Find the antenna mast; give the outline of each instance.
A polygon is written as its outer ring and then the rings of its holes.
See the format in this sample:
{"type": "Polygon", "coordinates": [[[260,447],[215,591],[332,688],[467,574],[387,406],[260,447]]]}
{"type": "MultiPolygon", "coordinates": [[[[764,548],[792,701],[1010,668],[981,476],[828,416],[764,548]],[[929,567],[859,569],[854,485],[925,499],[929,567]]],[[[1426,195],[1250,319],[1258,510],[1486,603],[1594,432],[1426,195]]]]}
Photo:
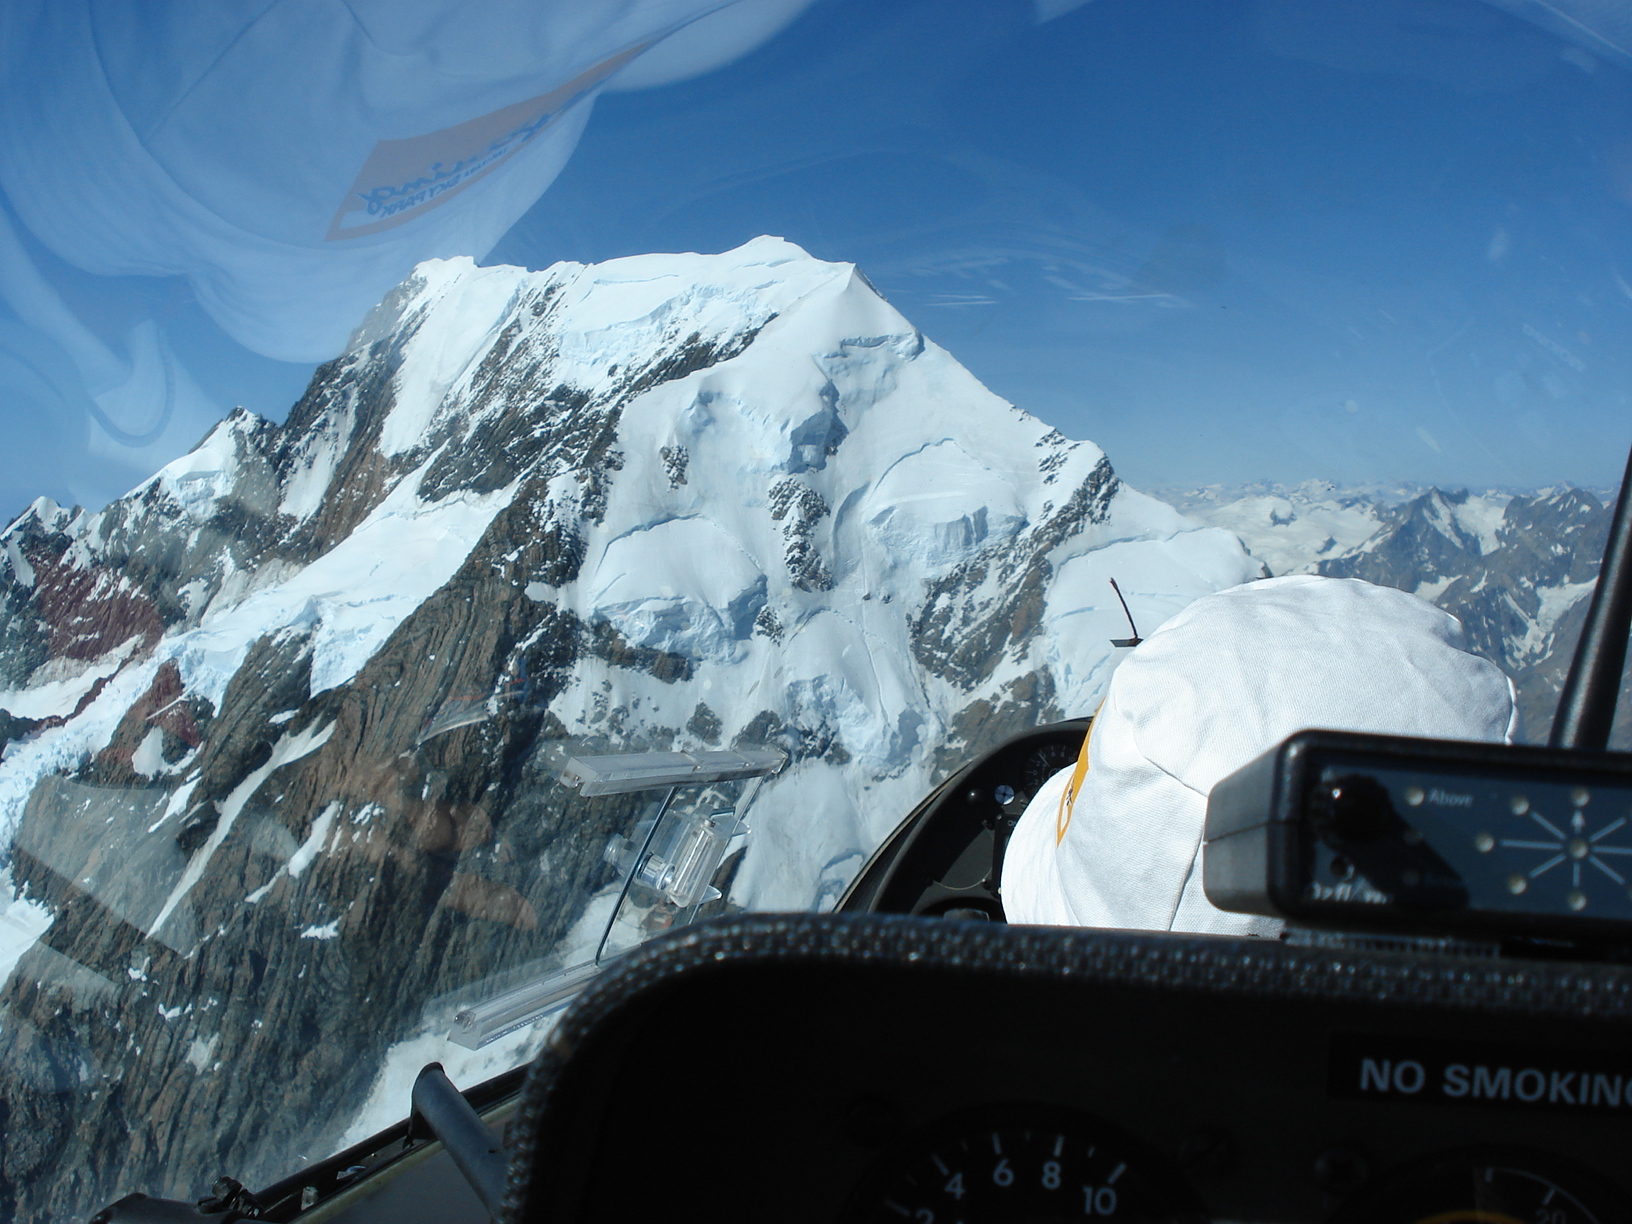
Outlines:
{"type": "Polygon", "coordinates": [[[1123,639],[1112,639],[1111,644],[1116,647],[1137,647],[1143,640],[1139,634],[1125,599],[1116,581],[1113,576],[1109,581],[1121,605],[1129,624],[1132,637],[1123,639]]]}
{"type": "Polygon", "coordinates": [[[1632,624],[1632,452],[1621,484],[1601,566],[1585,622],[1560,699],[1549,739],[1550,746],[1604,750],[1609,744],[1632,624]]]}

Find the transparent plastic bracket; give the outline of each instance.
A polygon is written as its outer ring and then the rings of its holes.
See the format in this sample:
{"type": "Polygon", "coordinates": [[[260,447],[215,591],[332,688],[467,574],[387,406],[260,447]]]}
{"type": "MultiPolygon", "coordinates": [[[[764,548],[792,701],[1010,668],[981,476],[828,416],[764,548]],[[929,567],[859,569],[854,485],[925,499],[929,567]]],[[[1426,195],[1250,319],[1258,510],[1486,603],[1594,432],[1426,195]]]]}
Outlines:
{"type": "Polygon", "coordinates": [[[780,772],[789,758],[775,749],[714,752],[641,752],[568,758],[561,780],[587,797],[651,790],[666,791],[655,816],[644,822],[635,839],[613,834],[604,852],[605,861],[617,868],[621,881],[618,898],[599,941],[594,959],[550,972],[536,980],[458,1010],[448,1040],[471,1050],[480,1048],[565,1006],[576,994],[647,936],[640,932],[622,946],[613,946],[614,934],[628,910],[632,890],[638,888],[656,896],[672,918],[665,930],[693,922],[699,908],[722,895],[711,883],[735,840],[750,833],[741,814],[747,811],[763,779],[780,772]],[[746,783],[732,807],[673,812],[676,796],[684,791],[733,780],[746,783]]]}

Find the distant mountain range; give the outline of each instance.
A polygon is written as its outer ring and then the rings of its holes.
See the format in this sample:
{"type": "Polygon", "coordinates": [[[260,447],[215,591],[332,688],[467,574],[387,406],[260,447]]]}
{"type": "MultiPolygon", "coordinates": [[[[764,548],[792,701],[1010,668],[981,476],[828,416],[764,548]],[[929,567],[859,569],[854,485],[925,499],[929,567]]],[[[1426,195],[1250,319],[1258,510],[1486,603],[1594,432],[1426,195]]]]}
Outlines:
{"type": "Polygon", "coordinates": [[[721,256],[650,256],[531,272],[454,261],[425,264],[373,312],[344,356],[322,368],[282,426],[237,411],[187,455],[96,515],[38,502],[0,534],[0,845],[7,846],[0,911],[0,1086],[0,1216],[72,1219],[133,1188],[190,1199],[221,1172],[254,1185],[337,1146],[346,1129],[404,1113],[405,1091],[358,1119],[384,1068],[447,1056],[426,1001],[456,995],[487,972],[554,956],[593,902],[566,884],[551,752],[569,740],[611,749],[779,745],[793,761],[756,802],[749,851],[728,886],[742,905],[803,908],[827,903],[936,778],[1009,730],[1091,710],[1127,629],[1107,579],[1117,576],[1142,627],[1259,570],[1235,538],[1124,486],[1098,447],[1067,439],[993,395],[879,297],[859,272],[766,237],[721,256]]]}
{"type": "MultiPolygon", "coordinates": [[[[1524,493],[1449,491],[1437,489],[1342,489],[1319,481],[1299,485],[1164,491],[1161,496],[1201,521],[1234,532],[1271,573],[1310,573],[1359,578],[1412,591],[1456,615],[1463,622],[1471,647],[1504,667],[1517,684],[1527,740],[1545,742],[1586,612],[1608,533],[1614,492],[1566,486],[1524,493]]],[[[1612,745],[1632,749],[1632,685],[1623,688],[1612,745]]]]}

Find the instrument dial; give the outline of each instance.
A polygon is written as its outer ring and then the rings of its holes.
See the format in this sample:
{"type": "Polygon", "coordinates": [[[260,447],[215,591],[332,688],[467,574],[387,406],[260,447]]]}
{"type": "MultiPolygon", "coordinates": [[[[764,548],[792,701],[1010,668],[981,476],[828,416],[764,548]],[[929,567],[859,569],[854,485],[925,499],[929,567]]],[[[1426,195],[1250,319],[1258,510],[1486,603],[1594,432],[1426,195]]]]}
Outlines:
{"type": "Polygon", "coordinates": [[[913,1224],[986,1224],[997,1221],[1093,1220],[1169,1222],[1194,1219],[1194,1204],[1183,1194],[1177,1174],[1131,1139],[1098,1120],[1075,1112],[1041,1107],[986,1108],[956,1115],[917,1137],[882,1162],[858,1189],[845,1218],[853,1224],[909,1221],[913,1224]]]}
{"type": "Polygon", "coordinates": [[[1025,756],[1020,769],[1019,789],[1028,801],[1057,772],[1074,764],[1081,750],[1081,740],[1073,737],[1072,741],[1050,743],[1039,746],[1025,756]]]}
{"type": "Polygon", "coordinates": [[[1384,1176],[1378,1184],[1338,1213],[1331,1224],[1613,1224],[1623,1224],[1631,1218],[1617,1193],[1596,1176],[1539,1152],[1473,1152],[1431,1158],[1384,1176]]]}
{"type": "MultiPolygon", "coordinates": [[[[1632,898],[1632,885],[1627,876],[1632,848],[1628,843],[1629,816],[1612,811],[1589,817],[1581,806],[1542,803],[1517,794],[1509,800],[1510,820],[1474,834],[1475,850],[1504,861],[1511,870],[1504,883],[1515,898],[1537,888],[1551,896],[1562,893],[1562,905],[1571,912],[1625,912],[1624,898],[1632,898]]],[[[1589,794],[1585,788],[1574,787],[1577,802],[1584,804],[1589,794]]]]}

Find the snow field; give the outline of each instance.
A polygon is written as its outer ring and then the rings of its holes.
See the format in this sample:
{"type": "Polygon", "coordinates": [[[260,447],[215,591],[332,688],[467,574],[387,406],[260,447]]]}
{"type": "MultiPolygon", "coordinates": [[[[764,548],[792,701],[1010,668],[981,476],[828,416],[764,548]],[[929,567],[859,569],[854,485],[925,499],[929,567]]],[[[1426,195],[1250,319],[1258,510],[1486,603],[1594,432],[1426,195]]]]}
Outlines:
{"type": "MultiPolygon", "coordinates": [[[[1073,710],[1089,711],[1113,664],[1108,638],[1127,634],[1105,576],[1123,579],[1146,633],[1198,595],[1256,577],[1258,568],[1225,532],[1204,531],[1162,503],[1124,489],[1113,501],[1110,519],[1057,548],[1046,616],[1051,625],[1079,612],[1117,608],[1102,634],[1042,634],[1039,657],[1011,659],[976,693],[925,676],[912,655],[912,623],[928,584],[962,563],[1012,545],[1064,504],[1104,457],[1091,443],[1070,443],[994,395],[871,291],[848,266],[811,263],[819,273],[799,281],[796,310],[776,285],[775,316],[740,355],[648,392],[626,408],[620,435],[624,456],[602,523],[589,528],[587,576],[558,596],[588,620],[609,622],[632,642],[685,656],[695,667],[691,683],[655,684],[586,661],[554,710],[570,726],[592,727],[608,708],[629,711],[634,726],[681,728],[699,700],[724,717],[726,742],[758,709],[832,735],[850,762],[809,761],[765,787],[755,805],[755,834],[733,898],[754,907],[803,908],[832,895],[836,863],[850,873],[928,786],[922,763],[961,705],[1045,665],[1073,710]],[[791,538],[808,527],[808,541],[832,577],[828,589],[799,589],[784,562],[791,538]],[[1067,567],[1107,549],[1117,549],[1109,569],[1088,566],[1067,581],[1067,567]],[[760,608],[781,626],[780,642],[753,628],[760,608]],[[658,457],[685,451],[683,483],[658,457]],[[807,489],[825,509],[806,514],[807,489]]],[[[615,282],[619,314],[651,307],[647,257],[627,273],[597,272],[596,288],[615,282]]],[[[743,327],[766,312],[744,309],[743,327]]]]}

